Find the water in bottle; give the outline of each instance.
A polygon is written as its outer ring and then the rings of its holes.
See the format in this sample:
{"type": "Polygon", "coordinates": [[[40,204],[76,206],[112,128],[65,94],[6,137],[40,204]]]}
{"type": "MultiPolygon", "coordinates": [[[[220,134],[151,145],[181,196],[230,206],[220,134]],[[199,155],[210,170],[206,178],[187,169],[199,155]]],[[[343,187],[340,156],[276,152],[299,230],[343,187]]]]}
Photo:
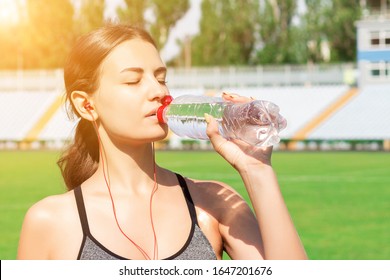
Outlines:
{"type": "Polygon", "coordinates": [[[279,113],[279,107],[271,102],[260,100],[256,100],[246,103],[238,103],[228,102],[218,97],[200,96],[184,95],[176,98],[172,101],[171,97],[167,97],[163,104],[159,109],[157,113],[158,118],[161,123],[167,123],[169,128],[178,136],[187,137],[195,139],[208,139],[206,132],[207,125],[204,114],[206,113],[214,117],[218,123],[220,134],[227,139],[238,139],[254,146],[271,146],[280,142],[279,132],[286,127],[286,121],[279,113]]]}

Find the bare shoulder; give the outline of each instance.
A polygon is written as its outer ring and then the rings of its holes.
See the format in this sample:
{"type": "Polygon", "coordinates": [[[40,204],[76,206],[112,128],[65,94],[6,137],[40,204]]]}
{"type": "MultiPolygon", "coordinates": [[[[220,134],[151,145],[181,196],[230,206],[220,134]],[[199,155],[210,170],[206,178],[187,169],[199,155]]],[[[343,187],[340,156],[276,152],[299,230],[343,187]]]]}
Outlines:
{"type": "Polygon", "coordinates": [[[63,194],[55,195],[47,197],[39,201],[29,208],[27,212],[25,217],[25,221],[30,221],[38,223],[48,223],[50,224],[59,222],[59,218],[65,217],[67,212],[69,215],[69,211],[74,211],[74,207],[75,203],[74,201],[73,192],[68,192],[63,194]]]}
{"type": "Polygon", "coordinates": [[[217,220],[222,221],[224,215],[229,215],[229,210],[236,209],[241,206],[248,210],[249,208],[246,202],[238,192],[232,187],[222,182],[209,180],[198,180],[186,178],[189,189],[192,197],[196,206],[208,212],[214,216],[217,220]]]}
{"type": "Polygon", "coordinates": [[[73,192],[68,192],[63,194],[50,196],[39,201],[29,208],[24,219],[20,236],[18,252],[18,259],[48,259],[52,258],[52,254],[51,249],[56,247],[52,245],[62,239],[58,239],[62,234],[66,235],[67,229],[74,225],[77,217],[75,203],[73,196],[73,192]]]}
{"type": "Polygon", "coordinates": [[[204,193],[205,192],[209,195],[213,194],[218,195],[220,195],[222,191],[223,192],[234,193],[238,195],[239,195],[237,191],[233,188],[227,184],[219,181],[209,180],[201,180],[190,178],[185,178],[188,185],[191,190],[191,191],[196,192],[204,193]]]}

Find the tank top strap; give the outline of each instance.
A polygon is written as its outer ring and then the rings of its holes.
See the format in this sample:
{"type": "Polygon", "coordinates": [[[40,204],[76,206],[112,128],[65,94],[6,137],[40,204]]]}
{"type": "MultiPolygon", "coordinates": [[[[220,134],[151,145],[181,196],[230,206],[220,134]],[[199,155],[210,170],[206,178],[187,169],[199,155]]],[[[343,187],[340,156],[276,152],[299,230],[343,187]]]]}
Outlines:
{"type": "Polygon", "coordinates": [[[86,236],[90,234],[90,231],[84,202],[81,187],[79,186],[74,189],[74,193],[77,206],[81,224],[84,236],[86,236]]]}
{"type": "Polygon", "coordinates": [[[182,190],[185,198],[186,200],[187,206],[189,210],[191,218],[194,223],[199,226],[197,219],[196,211],[194,203],[191,196],[186,182],[184,178],[179,174],[175,173],[177,177],[182,190]]]}

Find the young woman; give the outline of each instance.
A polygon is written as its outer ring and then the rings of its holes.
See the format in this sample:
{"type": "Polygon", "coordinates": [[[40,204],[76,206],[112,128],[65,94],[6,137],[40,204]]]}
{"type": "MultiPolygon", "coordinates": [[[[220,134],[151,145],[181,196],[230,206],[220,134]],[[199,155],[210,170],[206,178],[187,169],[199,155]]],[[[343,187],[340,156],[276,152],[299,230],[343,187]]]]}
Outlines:
{"type": "MultiPolygon", "coordinates": [[[[306,255],[283,199],[271,163],[272,148],[255,148],[239,141],[228,141],[219,136],[216,121],[208,115],[208,135],[215,150],[229,162],[240,174],[250,197],[254,212],[234,189],[221,182],[197,180],[183,177],[155,164],[153,142],[166,138],[168,127],[158,122],[155,112],[169,92],[166,83],[167,70],[150,35],[143,30],[127,25],[108,25],[81,37],[74,46],[64,70],[66,95],[72,110],[80,119],[76,130],[74,142],[59,162],[69,192],[46,198],[32,206],[27,213],[23,224],[18,252],[18,259],[221,259],[224,250],[233,259],[305,259],[306,255]]],[[[247,102],[243,97],[225,94],[223,98],[237,102],[247,102]]]]}

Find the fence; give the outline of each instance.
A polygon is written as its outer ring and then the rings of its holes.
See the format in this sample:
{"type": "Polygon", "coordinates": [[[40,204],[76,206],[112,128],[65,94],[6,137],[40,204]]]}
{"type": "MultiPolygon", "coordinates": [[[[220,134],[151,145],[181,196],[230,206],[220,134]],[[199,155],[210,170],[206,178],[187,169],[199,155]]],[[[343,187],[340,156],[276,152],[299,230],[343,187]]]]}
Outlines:
{"type": "MultiPolygon", "coordinates": [[[[309,64],[305,65],[258,66],[228,67],[204,67],[182,68],[169,68],[168,73],[169,88],[192,88],[219,89],[227,87],[256,87],[279,86],[326,85],[338,85],[347,83],[345,76],[356,68],[354,64],[340,64],[322,65],[309,64]]],[[[17,90],[21,91],[36,90],[63,90],[63,73],[62,69],[57,69],[53,70],[29,70],[7,71],[0,71],[0,91],[13,91],[17,90]]]]}

